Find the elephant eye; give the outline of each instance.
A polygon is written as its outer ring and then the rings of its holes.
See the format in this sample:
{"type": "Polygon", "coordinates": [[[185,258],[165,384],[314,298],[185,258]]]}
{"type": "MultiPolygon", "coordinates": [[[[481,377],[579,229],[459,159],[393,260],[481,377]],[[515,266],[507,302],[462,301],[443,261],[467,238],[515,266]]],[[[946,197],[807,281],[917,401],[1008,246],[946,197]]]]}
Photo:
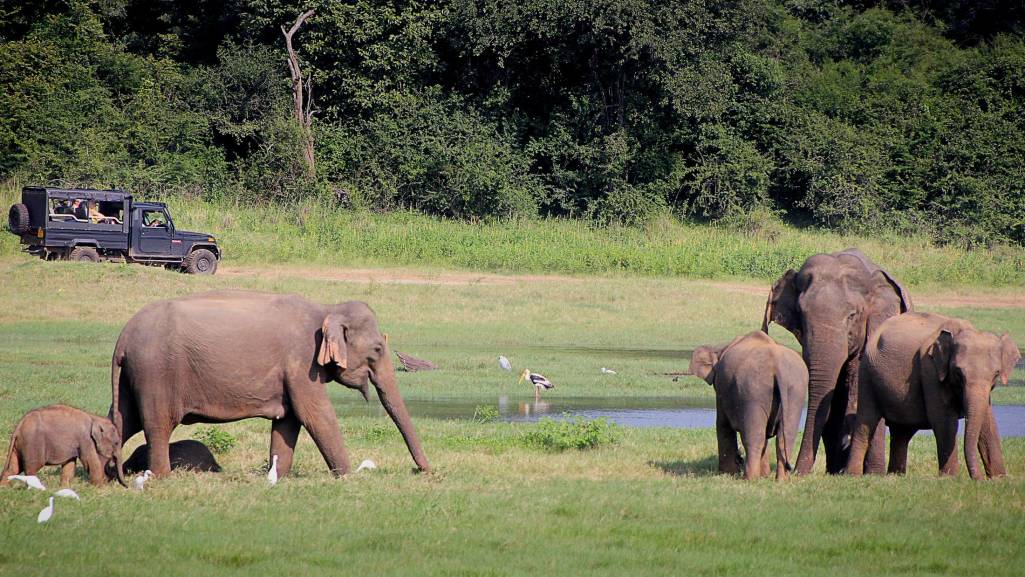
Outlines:
{"type": "Polygon", "coordinates": [[[378,355],[380,355],[382,352],[383,351],[383,347],[380,345],[378,345],[374,347],[374,352],[378,355]]]}

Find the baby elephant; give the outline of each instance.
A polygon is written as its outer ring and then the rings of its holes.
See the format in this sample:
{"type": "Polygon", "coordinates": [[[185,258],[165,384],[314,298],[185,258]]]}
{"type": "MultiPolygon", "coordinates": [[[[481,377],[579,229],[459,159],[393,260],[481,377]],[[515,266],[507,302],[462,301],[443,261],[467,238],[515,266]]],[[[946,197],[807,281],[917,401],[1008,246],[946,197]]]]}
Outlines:
{"type": "MultiPolygon", "coordinates": [[[[204,472],[220,472],[221,468],[208,448],[198,440],[183,440],[169,444],[170,469],[180,469],[204,472]]],[[[145,443],[135,450],[124,465],[125,472],[130,474],[142,472],[149,468],[149,446],[145,443]]]]}
{"type": "Polygon", "coordinates": [[[964,450],[966,463],[972,479],[982,479],[979,454],[988,477],[1005,475],[999,435],[990,404],[990,394],[998,377],[1005,385],[1020,356],[1018,348],[1006,334],[1001,337],[977,330],[967,321],[929,313],[908,313],[886,319],[868,338],[859,373],[859,399],[856,424],[847,471],[856,475],[862,473],[860,464],[875,426],[883,418],[891,432],[891,453],[888,472],[901,474],[906,471],[908,445],[915,432],[922,429],[933,429],[936,440],[940,474],[956,476],[958,469],[956,449],[959,418],[965,417],[964,450]]]}
{"type": "Polygon", "coordinates": [[[61,465],[61,487],[68,487],[74,474],[76,459],[80,460],[87,472],[91,483],[97,486],[114,478],[125,485],[121,469],[121,440],[115,425],[106,418],[87,413],[79,409],[63,405],[51,405],[30,411],[19,421],[13,433],[7,461],[0,479],[0,485],[9,483],[8,476],[18,474],[36,475],[40,468],[47,465],[61,465]]]}
{"type": "Polygon", "coordinates": [[[767,457],[768,439],[776,435],[777,480],[787,478],[799,423],[807,393],[809,377],[805,363],[798,353],[780,345],[762,331],[756,331],[737,338],[725,345],[699,347],[694,351],[690,365],[690,373],[704,379],[714,387],[716,395],[718,451],[720,472],[736,474],[740,463],[736,434],[740,433],[746,455],[745,478],[751,479],[768,474],[770,469],[767,457]]]}

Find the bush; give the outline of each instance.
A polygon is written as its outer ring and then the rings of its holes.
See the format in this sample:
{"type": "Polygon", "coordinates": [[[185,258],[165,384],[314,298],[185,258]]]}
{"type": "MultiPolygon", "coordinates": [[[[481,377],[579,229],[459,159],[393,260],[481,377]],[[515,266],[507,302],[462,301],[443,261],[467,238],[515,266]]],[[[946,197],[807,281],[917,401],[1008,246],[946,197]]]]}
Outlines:
{"type": "Polygon", "coordinates": [[[203,426],[198,428],[193,436],[197,440],[203,443],[213,452],[219,454],[224,454],[231,450],[236,445],[237,440],[232,434],[228,432],[213,426],[203,426]]]}
{"type": "Polygon", "coordinates": [[[560,420],[546,418],[539,421],[535,428],[524,435],[523,440],[525,445],[532,448],[538,448],[551,451],[563,451],[569,449],[590,449],[617,442],[620,436],[620,426],[602,417],[594,420],[584,419],[573,419],[564,414],[564,418],[560,420]]]}
{"type": "Polygon", "coordinates": [[[475,408],[474,414],[472,418],[473,421],[480,424],[484,424],[492,422],[499,418],[500,414],[497,408],[489,405],[477,405],[475,408]]]}

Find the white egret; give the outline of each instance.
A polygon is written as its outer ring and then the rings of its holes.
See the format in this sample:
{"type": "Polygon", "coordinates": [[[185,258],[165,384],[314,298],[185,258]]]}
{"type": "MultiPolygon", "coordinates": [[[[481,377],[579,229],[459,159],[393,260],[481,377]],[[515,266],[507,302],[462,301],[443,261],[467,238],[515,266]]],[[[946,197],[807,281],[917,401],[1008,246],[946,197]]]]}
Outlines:
{"type": "Polygon", "coordinates": [[[272,461],[270,469],[267,475],[267,481],[270,486],[274,486],[278,482],[278,478],[277,465],[278,457],[275,453],[272,457],[272,461]]]}
{"type": "Polygon", "coordinates": [[[39,490],[45,490],[46,488],[36,475],[10,475],[7,480],[13,480],[20,481],[26,484],[29,488],[39,490]]]}
{"type": "Polygon", "coordinates": [[[518,381],[518,383],[528,379],[535,387],[535,395],[536,399],[539,398],[542,390],[551,389],[556,387],[547,378],[540,374],[530,372],[529,369],[524,369],[518,381]]]}
{"type": "Polygon", "coordinates": [[[606,374],[617,374],[616,371],[603,367],[601,368],[601,373],[606,374]]]}
{"type": "Polygon", "coordinates": [[[144,473],[137,476],[135,478],[133,481],[133,488],[139,491],[143,491],[145,482],[153,475],[152,471],[147,469],[144,473]]]}
{"type": "Polygon", "coordinates": [[[49,505],[40,511],[37,517],[37,523],[45,523],[52,517],[54,510],[54,496],[49,496],[49,505]]]}
{"type": "Polygon", "coordinates": [[[365,459],[367,460],[362,461],[358,467],[355,472],[358,473],[362,470],[366,469],[367,470],[373,470],[377,468],[376,464],[370,459],[365,459]]]}
{"type": "Polygon", "coordinates": [[[512,367],[509,359],[504,356],[498,356],[498,361],[501,369],[512,372],[512,367]]]}
{"type": "Polygon", "coordinates": [[[55,492],[54,496],[66,498],[72,498],[76,500],[80,500],[79,495],[73,490],[69,488],[64,488],[55,492]]]}

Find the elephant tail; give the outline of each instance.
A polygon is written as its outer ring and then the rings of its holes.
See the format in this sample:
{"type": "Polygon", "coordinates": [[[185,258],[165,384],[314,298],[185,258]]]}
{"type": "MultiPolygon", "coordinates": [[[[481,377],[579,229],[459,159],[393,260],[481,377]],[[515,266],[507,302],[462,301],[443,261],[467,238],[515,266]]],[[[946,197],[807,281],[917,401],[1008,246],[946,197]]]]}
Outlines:
{"type": "Polygon", "coordinates": [[[12,434],[4,468],[0,474],[0,485],[5,485],[9,484],[8,475],[21,474],[21,466],[15,443],[20,434],[21,422],[19,422],[12,434]]]}
{"type": "Polygon", "coordinates": [[[120,385],[122,366],[125,355],[119,339],[112,358],[111,369],[111,379],[112,401],[108,417],[114,424],[123,442],[123,418],[119,407],[120,395],[120,385]]]}
{"type": "Polygon", "coordinates": [[[777,375],[774,379],[775,396],[779,397],[779,407],[777,423],[779,441],[782,448],[780,451],[783,457],[784,468],[789,474],[793,469],[791,462],[791,456],[788,449],[789,445],[786,438],[787,423],[786,416],[786,408],[788,405],[788,395],[786,387],[782,386],[777,375]]]}

